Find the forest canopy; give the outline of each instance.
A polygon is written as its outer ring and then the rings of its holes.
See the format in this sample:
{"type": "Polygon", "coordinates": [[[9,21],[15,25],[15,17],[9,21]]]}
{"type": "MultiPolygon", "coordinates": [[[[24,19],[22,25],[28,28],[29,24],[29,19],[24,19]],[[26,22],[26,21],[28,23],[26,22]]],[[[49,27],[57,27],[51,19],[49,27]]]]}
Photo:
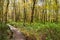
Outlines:
{"type": "Polygon", "coordinates": [[[13,21],[18,22],[16,21],[24,22],[32,22],[30,23],[36,22],[44,22],[42,23],[49,22],[60,22],[60,1],[58,0],[1,0],[0,3],[0,21],[4,20],[2,21],[5,22],[13,21]],[[38,20],[39,21],[37,21],[37,20],[38,20]]]}

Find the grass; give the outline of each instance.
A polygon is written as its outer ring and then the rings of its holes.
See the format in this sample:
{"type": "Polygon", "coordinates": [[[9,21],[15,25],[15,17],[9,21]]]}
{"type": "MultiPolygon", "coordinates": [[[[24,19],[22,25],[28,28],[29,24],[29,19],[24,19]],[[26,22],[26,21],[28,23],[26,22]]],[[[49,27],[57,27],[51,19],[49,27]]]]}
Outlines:
{"type": "MultiPolygon", "coordinates": [[[[26,26],[24,28],[23,23],[17,22],[19,23],[12,23],[10,24],[15,24],[22,32],[28,36],[30,36],[34,35],[35,36],[36,40],[39,40],[43,38],[43,39],[46,38],[46,40],[60,40],[60,23],[56,24],[57,23],[51,23],[47,22],[46,24],[40,23],[31,23],[33,24],[26,23],[26,26]],[[46,37],[44,37],[45,34],[46,37]],[[43,37],[42,38],[42,36],[43,36],[43,37]]],[[[30,37],[33,38],[34,38],[34,37],[30,37]]]]}
{"type": "MultiPolygon", "coordinates": [[[[46,24],[40,23],[31,23],[33,24],[26,23],[26,26],[23,26],[23,23],[19,22],[12,22],[8,24],[15,25],[15,27],[19,28],[20,31],[24,33],[27,38],[28,36],[28,39],[35,40],[35,39],[38,40],[42,39],[51,40],[60,40],[60,23],[56,24],[57,23],[51,23],[47,22],[46,24]]],[[[5,30],[5,25],[2,30],[6,31],[8,29],[6,28],[5,30]]],[[[4,36],[6,36],[5,34],[4,36]]]]}

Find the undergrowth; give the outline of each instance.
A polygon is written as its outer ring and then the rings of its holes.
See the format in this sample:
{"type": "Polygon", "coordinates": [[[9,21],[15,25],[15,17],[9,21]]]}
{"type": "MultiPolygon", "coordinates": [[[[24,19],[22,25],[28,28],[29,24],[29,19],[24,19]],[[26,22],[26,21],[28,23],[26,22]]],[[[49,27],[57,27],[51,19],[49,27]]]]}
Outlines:
{"type": "Polygon", "coordinates": [[[46,22],[45,24],[41,23],[36,23],[28,24],[30,23],[25,23],[25,26],[22,25],[24,24],[19,22],[17,23],[9,23],[12,24],[19,28],[20,30],[21,31],[28,36],[32,36],[31,38],[37,38],[35,39],[38,40],[60,40],[60,23],[55,24],[57,23],[52,23],[46,22]],[[35,36],[33,37],[32,35],[33,35],[35,36]]]}
{"type": "MultiPolygon", "coordinates": [[[[48,23],[48,22],[44,24],[42,23],[36,23],[28,24],[30,23],[25,23],[25,26],[23,26],[23,23],[19,22],[11,22],[8,24],[10,24],[16,27],[22,32],[24,33],[27,39],[28,40],[60,40],[60,23],[56,24],[57,23],[48,23]]],[[[2,35],[3,34],[5,35],[3,35],[6,39],[7,35],[6,33],[8,28],[5,26],[2,27],[2,31],[0,30],[1,33],[3,31],[2,35]]],[[[3,39],[3,38],[0,37],[0,39],[4,40],[3,39]]],[[[1,25],[0,23],[0,27],[1,29],[1,25]]],[[[3,25],[4,25],[4,24],[3,23],[3,25]]]]}

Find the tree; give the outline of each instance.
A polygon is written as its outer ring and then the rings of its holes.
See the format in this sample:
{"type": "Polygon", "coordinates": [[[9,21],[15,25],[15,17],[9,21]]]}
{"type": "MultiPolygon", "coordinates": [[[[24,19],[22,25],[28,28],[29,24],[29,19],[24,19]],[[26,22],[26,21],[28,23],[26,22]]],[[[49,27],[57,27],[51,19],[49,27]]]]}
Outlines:
{"type": "Polygon", "coordinates": [[[24,3],[24,21],[23,25],[25,26],[26,18],[26,11],[25,4],[25,0],[23,1],[24,3]]]}
{"type": "Polygon", "coordinates": [[[7,4],[5,14],[5,23],[7,23],[7,14],[8,12],[9,0],[7,0],[7,4]]]}
{"type": "Polygon", "coordinates": [[[55,9],[56,15],[56,22],[58,22],[58,2],[59,1],[55,0],[56,6],[56,11],[55,9]]]}
{"type": "Polygon", "coordinates": [[[31,21],[29,22],[33,23],[33,18],[34,12],[36,1],[37,0],[33,0],[33,4],[31,16],[31,21]]]}

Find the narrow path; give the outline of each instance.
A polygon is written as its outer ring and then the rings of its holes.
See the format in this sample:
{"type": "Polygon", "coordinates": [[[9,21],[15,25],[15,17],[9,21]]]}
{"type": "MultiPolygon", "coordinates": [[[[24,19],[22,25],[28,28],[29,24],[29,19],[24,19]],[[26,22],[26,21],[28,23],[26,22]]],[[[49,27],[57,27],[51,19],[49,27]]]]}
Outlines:
{"type": "Polygon", "coordinates": [[[12,33],[13,38],[10,40],[26,40],[25,37],[22,32],[21,32],[16,28],[12,26],[9,24],[7,24],[13,34],[12,33]]]}

